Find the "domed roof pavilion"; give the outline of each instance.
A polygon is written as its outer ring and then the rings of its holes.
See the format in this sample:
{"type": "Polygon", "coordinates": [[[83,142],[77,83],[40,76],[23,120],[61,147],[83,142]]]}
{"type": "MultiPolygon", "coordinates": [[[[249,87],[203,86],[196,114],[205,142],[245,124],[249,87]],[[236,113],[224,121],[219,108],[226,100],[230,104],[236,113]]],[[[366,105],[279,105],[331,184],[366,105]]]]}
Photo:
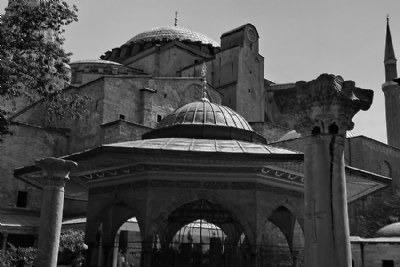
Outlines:
{"type": "Polygon", "coordinates": [[[204,98],[202,100],[190,103],[183,106],[167,116],[161,121],[156,129],[143,135],[143,139],[166,138],[172,137],[185,138],[205,139],[228,140],[237,140],[255,143],[266,143],[266,139],[254,131],[246,120],[239,114],[228,107],[212,103],[204,98]]]}

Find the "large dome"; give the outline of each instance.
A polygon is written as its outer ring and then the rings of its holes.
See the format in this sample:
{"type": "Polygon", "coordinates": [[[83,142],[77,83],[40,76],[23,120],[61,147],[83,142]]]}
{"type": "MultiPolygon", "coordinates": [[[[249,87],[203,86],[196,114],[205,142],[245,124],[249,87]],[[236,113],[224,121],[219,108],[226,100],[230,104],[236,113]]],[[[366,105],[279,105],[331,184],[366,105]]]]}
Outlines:
{"type": "Polygon", "coordinates": [[[202,44],[211,45],[214,47],[219,47],[219,44],[210,38],[200,33],[192,31],[188,29],[182,27],[174,26],[165,26],[163,27],[153,28],[153,29],[138,34],[126,42],[126,44],[135,43],[145,42],[160,41],[167,40],[165,41],[177,40],[182,41],[201,42],[202,44]]]}
{"type": "Polygon", "coordinates": [[[201,139],[212,139],[239,140],[251,142],[264,143],[266,142],[264,138],[253,131],[248,122],[240,115],[228,107],[209,102],[208,99],[190,103],[183,106],[167,116],[159,123],[157,129],[143,135],[143,139],[174,137],[181,137],[201,139]]]}

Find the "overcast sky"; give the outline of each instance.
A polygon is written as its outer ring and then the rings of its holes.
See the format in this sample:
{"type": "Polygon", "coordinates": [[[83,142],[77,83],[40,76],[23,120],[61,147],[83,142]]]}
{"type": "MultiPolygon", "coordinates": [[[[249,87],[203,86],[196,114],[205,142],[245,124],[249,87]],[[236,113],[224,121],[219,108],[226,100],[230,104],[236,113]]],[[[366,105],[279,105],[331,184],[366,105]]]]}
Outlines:
{"type": "MultiPolygon", "coordinates": [[[[386,15],[390,13],[390,23],[396,55],[400,58],[400,0],[334,0],[204,0],[200,1],[180,0],[71,0],[66,2],[78,5],[79,22],[67,27],[65,49],[73,53],[72,61],[83,59],[96,59],[105,52],[121,45],[138,33],[160,26],[173,25],[175,13],[178,10],[178,25],[205,34],[218,42],[222,33],[247,23],[252,23],[257,29],[260,36],[260,53],[265,59],[265,78],[278,83],[314,80],[320,73],[331,73],[342,76],[346,80],[354,80],[358,87],[372,89],[376,92],[371,110],[359,112],[354,119],[355,124],[354,135],[364,135],[386,143],[386,133],[383,92],[380,87],[384,81],[384,70],[383,61],[386,19],[386,15]]],[[[3,11],[8,0],[0,0],[0,7],[3,11]]]]}

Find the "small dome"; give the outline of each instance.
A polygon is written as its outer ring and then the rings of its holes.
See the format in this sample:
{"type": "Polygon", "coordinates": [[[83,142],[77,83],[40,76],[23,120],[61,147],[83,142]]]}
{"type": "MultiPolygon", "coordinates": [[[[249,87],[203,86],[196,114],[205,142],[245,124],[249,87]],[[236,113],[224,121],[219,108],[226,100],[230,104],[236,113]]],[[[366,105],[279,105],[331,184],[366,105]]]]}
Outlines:
{"type": "Polygon", "coordinates": [[[396,222],[383,227],[380,229],[375,233],[375,237],[400,237],[400,222],[396,222]]]}
{"type": "Polygon", "coordinates": [[[165,117],[158,125],[156,129],[143,135],[143,139],[175,137],[180,137],[202,139],[214,139],[237,140],[260,143],[266,143],[265,138],[254,132],[248,122],[240,115],[228,107],[209,102],[208,99],[187,104],[165,117]]]}
{"type": "Polygon", "coordinates": [[[165,117],[159,124],[157,128],[163,128],[171,126],[178,124],[201,124],[216,125],[239,128],[242,129],[252,131],[251,127],[245,119],[240,115],[231,109],[227,107],[220,105],[215,104],[208,101],[200,101],[196,102],[190,103],[176,110],[171,114],[165,117]]]}
{"type": "Polygon", "coordinates": [[[210,38],[203,34],[196,32],[190,30],[182,27],[174,26],[167,26],[163,27],[154,28],[148,31],[143,32],[138,34],[126,42],[126,44],[143,42],[147,42],[167,40],[168,41],[173,40],[186,41],[197,42],[201,42],[202,44],[211,45],[214,47],[219,47],[219,44],[210,38]]]}

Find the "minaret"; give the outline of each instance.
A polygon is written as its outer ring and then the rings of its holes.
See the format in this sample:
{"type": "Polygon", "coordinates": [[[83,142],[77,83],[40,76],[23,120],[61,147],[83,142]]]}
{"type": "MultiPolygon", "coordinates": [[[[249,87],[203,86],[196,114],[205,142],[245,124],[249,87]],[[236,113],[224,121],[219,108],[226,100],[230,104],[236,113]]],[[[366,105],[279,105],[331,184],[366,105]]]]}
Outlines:
{"type": "Polygon", "coordinates": [[[384,62],[385,68],[385,82],[389,82],[393,81],[393,79],[397,78],[397,63],[396,65],[397,60],[395,57],[390,29],[389,22],[389,17],[387,17],[386,37],[385,46],[384,62]]]}
{"type": "Polygon", "coordinates": [[[393,79],[397,78],[397,71],[396,60],[393,47],[391,34],[389,24],[389,16],[387,20],[386,38],[385,47],[384,63],[385,67],[385,83],[381,86],[385,96],[386,125],[387,135],[387,139],[388,145],[400,148],[400,87],[393,79]]]}

